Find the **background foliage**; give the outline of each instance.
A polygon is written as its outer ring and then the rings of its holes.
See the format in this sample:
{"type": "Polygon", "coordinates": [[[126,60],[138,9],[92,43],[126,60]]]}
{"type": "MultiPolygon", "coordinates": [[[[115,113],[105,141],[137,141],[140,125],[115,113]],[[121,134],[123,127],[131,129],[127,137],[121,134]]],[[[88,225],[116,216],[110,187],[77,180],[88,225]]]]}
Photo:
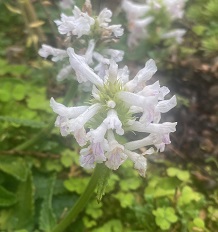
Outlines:
{"type": "MultiPolygon", "coordinates": [[[[86,95],[82,95],[75,82],[56,83],[55,77],[58,68],[53,66],[51,62],[43,60],[37,54],[38,44],[48,39],[51,43],[58,45],[59,39],[55,30],[52,26],[52,20],[58,18],[60,10],[56,1],[32,1],[32,6],[35,14],[34,23],[32,18],[25,18],[23,9],[12,1],[0,1],[1,10],[0,19],[2,27],[0,34],[0,157],[0,231],[12,232],[49,232],[76,201],[90,179],[90,173],[80,168],[78,163],[79,149],[72,137],[62,138],[57,130],[53,128],[55,118],[49,106],[49,99],[52,95],[67,103],[75,105],[86,100],[86,95]]],[[[111,172],[105,195],[99,204],[94,197],[79,218],[66,231],[118,232],[123,231],[142,231],[147,232],[172,231],[191,232],[195,231],[214,232],[218,227],[218,210],[217,169],[218,165],[216,157],[211,157],[212,161],[207,163],[195,163],[182,159],[171,151],[170,159],[166,159],[163,155],[155,155],[149,158],[149,166],[146,179],[140,178],[127,161],[117,172],[111,172]]],[[[216,0],[205,1],[201,0],[197,0],[188,2],[184,24],[188,30],[184,43],[177,50],[177,60],[184,60],[191,55],[213,60],[217,53],[218,20],[217,15],[218,5],[216,0]]],[[[158,47],[162,49],[161,55],[153,44],[146,42],[147,53],[135,53],[129,60],[127,55],[125,60],[135,67],[138,59],[145,59],[150,55],[162,63],[163,73],[173,66],[167,66],[168,59],[160,59],[170,53],[170,43],[166,46],[159,41],[158,47]]],[[[186,97],[180,96],[180,107],[189,107],[186,97]]],[[[123,40],[119,46],[124,47],[129,54],[123,40]]],[[[135,50],[140,51],[142,45],[135,50]]],[[[174,64],[174,69],[180,68],[174,64]]]]}

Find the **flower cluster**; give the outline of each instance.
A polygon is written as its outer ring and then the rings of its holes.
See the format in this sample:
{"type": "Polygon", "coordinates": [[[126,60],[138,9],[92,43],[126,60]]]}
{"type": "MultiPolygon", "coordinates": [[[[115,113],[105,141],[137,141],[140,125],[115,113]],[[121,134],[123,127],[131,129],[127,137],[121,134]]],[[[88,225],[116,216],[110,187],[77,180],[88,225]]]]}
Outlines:
{"type": "MultiPolygon", "coordinates": [[[[128,46],[137,45],[140,40],[145,39],[149,37],[148,27],[151,23],[155,21],[155,16],[150,16],[155,14],[151,12],[158,12],[162,10],[165,12],[171,21],[182,18],[184,13],[183,9],[185,4],[185,0],[161,0],[163,1],[155,0],[147,0],[145,4],[141,4],[135,3],[129,0],[123,0],[121,7],[125,11],[128,24],[128,29],[130,33],[128,39],[128,46]]],[[[174,29],[166,32],[163,32],[159,35],[161,39],[174,38],[177,43],[182,43],[182,38],[187,31],[183,29],[174,29]]],[[[156,29],[157,31],[160,29],[156,29]]]]}
{"type": "Polygon", "coordinates": [[[85,106],[67,107],[62,104],[58,103],[52,98],[50,103],[53,110],[58,116],[55,125],[60,128],[62,136],[73,134],[76,140],[80,146],[87,146],[80,151],[80,163],[82,167],[89,169],[95,167],[96,163],[104,163],[109,169],[116,170],[127,159],[133,160],[134,168],[138,170],[140,175],[145,176],[146,166],[147,164],[145,154],[152,154],[156,150],[161,152],[165,150],[165,145],[170,143],[169,133],[174,132],[177,123],[165,122],[160,124],[161,114],[167,112],[176,105],[176,97],[174,96],[165,101],[165,96],[171,91],[165,86],[161,87],[158,81],[150,85],[146,85],[146,82],[151,79],[157,68],[153,60],[147,61],[144,68],[139,71],[133,79],[129,80],[129,73],[127,65],[120,70],[114,59],[110,59],[109,65],[105,69],[104,76],[97,75],[89,66],[83,56],[76,54],[73,48],[68,48],[67,52],[71,66],[75,71],[77,78],[80,82],[89,82],[93,84],[91,104],[85,106]],[[148,133],[144,139],[131,141],[121,145],[119,137],[124,136],[126,132],[131,132],[148,133]],[[142,154],[137,154],[136,150],[146,146],[148,149],[142,154]]]}
{"type": "MultiPolygon", "coordinates": [[[[101,52],[102,54],[96,51],[96,45],[100,41],[111,41],[115,38],[119,38],[123,33],[123,28],[119,25],[109,25],[110,21],[111,23],[112,12],[106,8],[101,11],[97,17],[92,17],[87,13],[91,11],[91,6],[87,0],[83,8],[87,9],[87,12],[83,12],[75,5],[73,11],[73,16],[67,16],[62,13],[60,20],[55,20],[59,33],[63,35],[67,36],[69,41],[69,38],[77,41],[79,47],[83,46],[83,59],[97,71],[99,75],[104,75],[104,66],[109,64],[109,60],[113,58],[116,62],[120,62],[123,58],[124,52],[119,50],[113,49],[103,49],[101,52]],[[83,36],[88,36],[88,40],[84,40],[83,36]],[[84,44],[85,41],[89,41],[88,44],[84,44]],[[84,47],[88,47],[87,48],[84,53],[84,47]]],[[[48,45],[43,44],[41,49],[39,51],[39,55],[45,58],[52,56],[51,61],[56,62],[60,61],[64,62],[63,68],[61,69],[57,75],[57,80],[61,81],[69,77],[69,76],[73,70],[69,62],[69,57],[67,49],[58,49],[48,45]]],[[[76,79],[81,82],[80,78],[76,79]]],[[[71,48],[70,44],[67,48],[71,48]]]]}

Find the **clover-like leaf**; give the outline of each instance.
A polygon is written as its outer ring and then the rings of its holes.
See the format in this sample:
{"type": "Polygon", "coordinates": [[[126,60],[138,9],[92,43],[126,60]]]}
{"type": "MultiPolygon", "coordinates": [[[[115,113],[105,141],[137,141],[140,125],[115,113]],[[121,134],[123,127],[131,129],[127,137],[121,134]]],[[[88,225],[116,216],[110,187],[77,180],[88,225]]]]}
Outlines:
{"type": "Polygon", "coordinates": [[[175,210],[171,207],[164,207],[162,208],[157,208],[157,210],[153,210],[152,212],[155,217],[156,224],[163,230],[168,230],[170,228],[171,224],[176,222],[178,219],[178,218],[175,213],[175,210]]]}

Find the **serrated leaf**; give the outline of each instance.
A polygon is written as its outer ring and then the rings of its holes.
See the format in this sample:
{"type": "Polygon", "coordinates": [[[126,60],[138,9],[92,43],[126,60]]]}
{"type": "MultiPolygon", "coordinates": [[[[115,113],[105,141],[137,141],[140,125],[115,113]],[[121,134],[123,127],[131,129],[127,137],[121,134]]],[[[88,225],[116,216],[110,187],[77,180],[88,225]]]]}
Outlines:
{"type": "Polygon", "coordinates": [[[9,206],[14,205],[17,201],[16,195],[13,193],[7,190],[1,186],[0,187],[0,206],[9,206]]]}
{"type": "Polygon", "coordinates": [[[39,20],[37,21],[36,21],[32,23],[29,24],[29,27],[34,28],[42,26],[45,22],[40,20],[39,20]]]}
{"type": "Polygon", "coordinates": [[[26,181],[28,174],[29,169],[27,164],[25,160],[19,157],[5,156],[0,156],[0,170],[12,176],[21,181],[26,181]]]}
{"type": "Polygon", "coordinates": [[[100,202],[102,198],[105,193],[106,188],[108,184],[108,182],[111,172],[110,168],[109,170],[105,165],[103,167],[102,165],[102,170],[101,175],[98,182],[97,189],[97,198],[98,202],[100,202]]]}
{"type": "Polygon", "coordinates": [[[17,203],[12,207],[8,210],[3,212],[3,217],[0,218],[0,223],[1,227],[7,231],[13,231],[21,229],[27,229],[28,231],[32,231],[33,225],[34,205],[34,194],[32,182],[32,178],[31,174],[29,174],[27,180],[24,182],[20,182],[20,183],[16,192],[17,199],[17,203]]]}
{"type": "Polygon", "coordinates": [[[47,179],[47,190],[45,194],[40,213],[39,223],[39,227],[42,231],[46,232],[50,232],[52,228],[56,225],[56,218],[54,212],[53,214],[52,205],[52,199],[54,187],[56,177],[54,176],[56,175],[52,175],[51,177],[47,179]]]}

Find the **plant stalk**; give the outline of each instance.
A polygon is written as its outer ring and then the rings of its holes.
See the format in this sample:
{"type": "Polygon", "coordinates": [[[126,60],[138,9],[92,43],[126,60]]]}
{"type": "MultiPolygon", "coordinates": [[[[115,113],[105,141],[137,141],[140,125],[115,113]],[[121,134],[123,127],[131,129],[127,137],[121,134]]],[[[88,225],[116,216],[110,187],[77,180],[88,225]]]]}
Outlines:
{"type": "Polygon", "coordinates": [[[104,164],[97,164],[95,169],[87,186],[85,190],[78,200],[68,213],[65,218],[61,221],[60,222],[51,232],[64,232],[67,227],[75,220],[78,215],[84,208],[88,202],[94,191],[97,185],[100,178],[101,178],[101,174],[104,168],[104,164]]]}

